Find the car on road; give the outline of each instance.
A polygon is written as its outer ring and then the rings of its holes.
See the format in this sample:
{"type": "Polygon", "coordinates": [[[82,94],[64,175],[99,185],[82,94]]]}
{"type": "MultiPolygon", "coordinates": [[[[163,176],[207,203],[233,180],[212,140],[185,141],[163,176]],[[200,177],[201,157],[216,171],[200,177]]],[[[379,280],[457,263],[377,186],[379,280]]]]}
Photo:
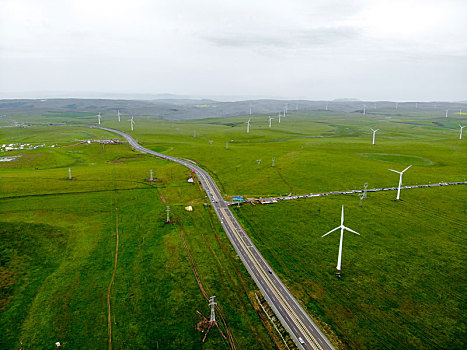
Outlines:
{"type": "Polygon", "coordinates": [[[300,337],[298,337],[298,339],[301,344],[305,344],[304,340],[300,337]]]}

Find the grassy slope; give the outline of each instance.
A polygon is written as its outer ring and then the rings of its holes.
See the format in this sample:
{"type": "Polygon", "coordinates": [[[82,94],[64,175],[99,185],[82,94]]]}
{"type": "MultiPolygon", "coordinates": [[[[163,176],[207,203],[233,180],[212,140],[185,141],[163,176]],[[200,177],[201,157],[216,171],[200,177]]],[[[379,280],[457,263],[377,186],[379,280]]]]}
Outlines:
{"type": "MultiPolygon", "coordinates": [[[[202,335],[193,328],[199,320],[196,310],[208,315],[208,306],[199,289],[180,238],[180,225],[164,225],[165,207],[160,195],[184,221],[187,241],[206,287],[217,299],[226,316],[238,346],[242,348],[272,348],[273,344],[252,307],[246,293],[254,288],[239,262],[232,259],[232,250],[211,219],[211,211],[202,207],[204,196],[194,185],[186,183],[187,171],[180,166],[131,152],[126,145],[106,146],[91,144],[23,152],[24,156],[11,163],[2,163],[0,172],[2,188],[0,205],[1,237],[1,304],[0,325],[6,332],[1,338],[1,348],[17,348],[21,342],[26,349],[49,348],[57,339],[70,348],[104,348],[107,344],[107,317],[106,294],[112,272],[115,244],[116,202],[119,208],[120,255],[112,298],[113,343],[116,348],[154,348],[158,343],[165,348],[180,348],[181,344],[190,348],[201,348],[202,335]],[[143,180],[151,168],[163,182],[151,185],[143,180]],[[196,210],[188,216],[183,209],[186,204],[193,204],[196,210]],[[73,170],[74,181],[66,180],[69,165],[73,170]]],[[[44,137],[51,142],[63,142],[73,135],[72,131],[62,134],[63,128],[49,127],[44,137]]],[[[202,347],[208,349],[229,348],[215,329],[202,347]]],[[[26,138],[16,131],[33,129],[2,129],[3,138],[11,142],[26,138]]],[[[90,133],[103,134],[94,130],[90,133]]]]}

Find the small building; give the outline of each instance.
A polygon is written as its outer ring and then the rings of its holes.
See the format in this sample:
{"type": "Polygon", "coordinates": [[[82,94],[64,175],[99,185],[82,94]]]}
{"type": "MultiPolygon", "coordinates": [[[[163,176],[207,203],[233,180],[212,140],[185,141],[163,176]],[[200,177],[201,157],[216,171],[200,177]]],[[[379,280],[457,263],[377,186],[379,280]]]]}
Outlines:
{"type": "Polygon", "coordinates": [[[193,211],[193,207],[192,206],[189,206],[185,207],[186,212],[187,211],[191,211],[189,212],[193,211]]]}
{"type": "Polygon", "coordinates": [[[187,181],[189,182],[187,183],[194,183],[194,179],[191,177],[190,178],[189,177],[187,181]]]}
{"type": "Polygon", "coordinates": [[[244,200],[243,196],[236,196],[232,197],[233,201],[242,201],[244,200]]]}

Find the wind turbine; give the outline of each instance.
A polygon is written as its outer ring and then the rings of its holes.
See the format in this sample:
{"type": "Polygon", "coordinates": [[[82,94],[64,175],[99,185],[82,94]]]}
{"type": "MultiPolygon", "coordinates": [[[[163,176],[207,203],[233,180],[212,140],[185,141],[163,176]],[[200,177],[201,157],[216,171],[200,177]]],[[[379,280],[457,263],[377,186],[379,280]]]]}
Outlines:
{"type": "Polygon", "coordinates": [[[459,139],[462,139],[463,128],[465,128],[465,126],[461,126],[459,123],[460,130],[460,134],[459,139]]]}
{"type": "Polygon", "coordinates": [[[364,103],[363,108],[363,115],[367,114],[366,113],[366,106],[364,103]]]}
{"type": "Polygon", "coordinates": [[[279,112],[278,117],[278,123],[282,122],[281,121],[281,112],[279,112]]]}
{"type": "Polygon", "coordinates": [[[250,129],[250,119],[246,122],[247,124],[247,133],[249,133],[250,129]]]}
{"type": "Polygon", "coordinates": [[[402,183],[402,177],[404,172],[409,169],[412,165],[411,165],[405,169],[404,170],[400,172],[392,169],[389,169],[389,170],[400,174],[400,178],[398,187],[397,198],[395,199],[399,200],[400,196],[400,191],[402,183]]]}
{"type": "Polygon", "coordinates": [[[117,113],[118,118],[118,122],[122,121],[121,120],[121,115],[119,111],[119,109],[117,113]]]}
{"type": "Polygon", "coordinates": [[[336,267],[337,271],[336,276],[340,277],[341,268],[342,252],[343,244],[344,230],[346,230],[355,234],[360,235],[359,233],[345,226],[344,225],[344,205],[342,205],[341,224],[341,225],[333,229],[322,236],[323,237],[339,229],[341,229],[341,234],[340,239],[339,250],[337,266],[336,267]]]}
{"type": "Polygon", "coordinates": [[[252,107],[250,103],[249,108],[249,114],[251,117],[252,113],[252,107]]]}
{"type": "Polygon", "coordinates": [[[131,129],[132,132],[134,129],[134,117],[132,116],[130,120],[129,118],[131,129]]]}
{"type": "Polygon", "coordinates": [[[98,120],[98,123],[100,126],[101,122],[101,116],[100,111],[97,116],[98,120]]]}
{"type": "Polygon", "coordinates": [[[373,134],[373,141],[372,143],[374,146],[375,142],[375,136],[377,131],[379,131],[379,129],[373,130],[375,129],[369,128],[372,130],[373,134]]]}
{"type": "Polygon", "coordinates": [[[445,114],[445,118],[448,118],[448,111],[450,110],[446,110],[445,114]]]}
{"type": "Polygon", "coordinates": [[[271,128],[271,121],[275,118],[273,118],[269,116],[269,128],[271,128]]]}
{"type": "Polygon", "coordinates": [[[328,111],[328,104],[326,102],[325,110],[328,111]]]}

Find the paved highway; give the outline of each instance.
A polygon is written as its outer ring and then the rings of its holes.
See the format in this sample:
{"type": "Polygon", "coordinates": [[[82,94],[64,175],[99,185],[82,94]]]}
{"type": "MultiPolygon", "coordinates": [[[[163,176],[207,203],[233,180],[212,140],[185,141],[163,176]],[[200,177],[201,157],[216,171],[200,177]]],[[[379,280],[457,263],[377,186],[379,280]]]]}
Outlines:
{"type": "Polygon", "coordinates": [[[216,184],[206,171],[191,162],[152,151],[141,146],[129,135],[118,130],[100,127],[100,129],[119,134],[125,138],[133,148],[141,152],[146,153],[184,165],[195,172],[207,194],[214,209],[228,237],[249,273],[274,311],[290,334],[300,349],[334,349],[331,343],[311,319],[261,255],[234,216],[222,196],[216,184]]]}

